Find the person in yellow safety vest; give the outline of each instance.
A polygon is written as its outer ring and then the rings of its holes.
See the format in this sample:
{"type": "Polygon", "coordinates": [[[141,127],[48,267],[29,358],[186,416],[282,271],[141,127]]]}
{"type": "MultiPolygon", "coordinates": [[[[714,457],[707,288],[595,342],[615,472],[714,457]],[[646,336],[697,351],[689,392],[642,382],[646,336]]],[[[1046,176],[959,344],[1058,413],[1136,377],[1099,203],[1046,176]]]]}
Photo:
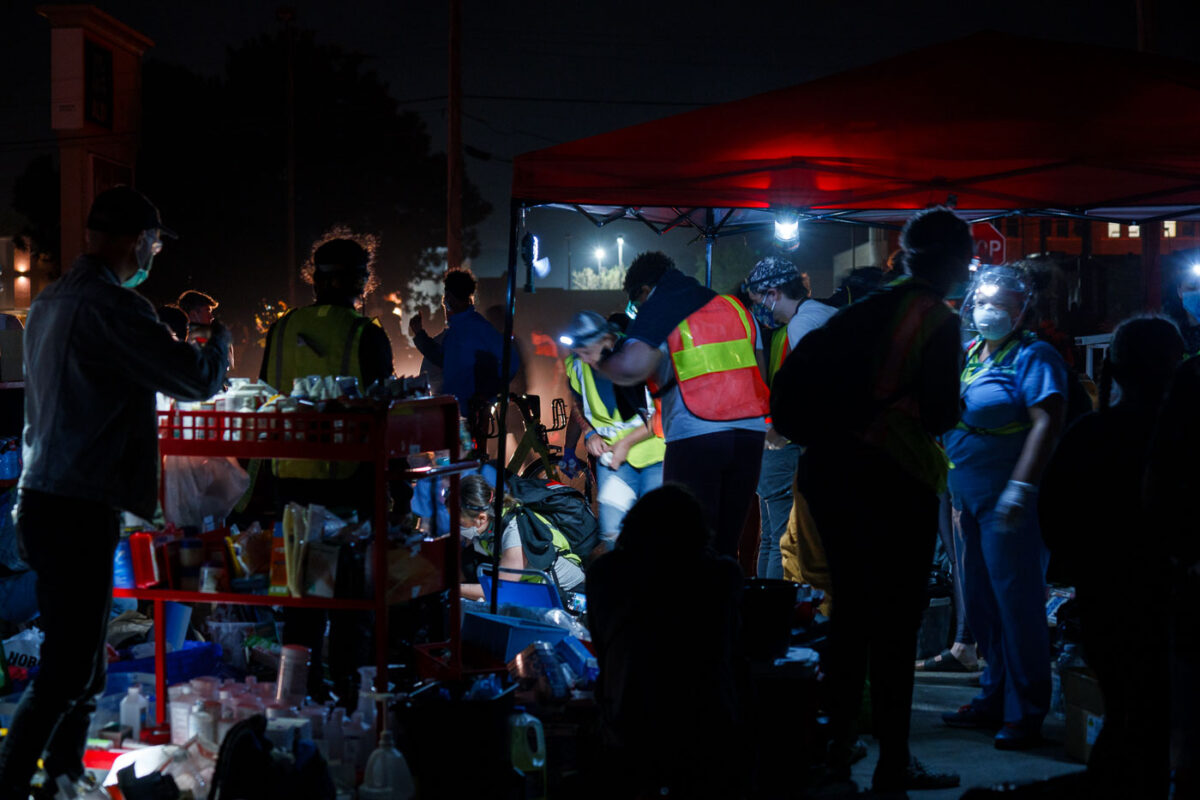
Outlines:
{"type": "MultiPolygon", "coordinates": [[[[767,384],[771,384],[775,374],[792,348],[808,333],[820,327],[837,312],[835,308],[811,298],[805,276],[790,260],[772,256],[759,261],[743,284],[754,317],[763,328],[774,331],[767,368],[767,384]]],[[[792,487],[802,448],[776,433],[769,420],[757,489],[760,509],[760,536],[758,554],[757,577],[779,579],[783,577],[780,542],[786,531],[793,501],[792,487]]]]}
{"type": "Polygon", "coordinates": [[[652,426],[653,404],[647,388],[627,392],[593,369],[603,356],[617,346],[619,336],[615,326],[594,311],[584,311],[575,315],[559,342],[571,350],[565,360],[565,368],[574,408],[564,448],[564,468],[573,457],[581,426],[588,454],[599,461],[596,476],[601,539],[610,546],[616,541],[625,515],[637,500],[662,484],[662,465],[665,448],[665,441],[655,434],[652,426]],[[642,395],[636,406],[629,402],[638,394],[642,395]]]}
{"type": "MultiPolygon", "coordinates": [[[[267,334],[260,379],[284,394],[291,393],[296,379],[308,376],[354,376],[364,391],[372,384],[391,375],[393,371],[393,357],[390,341],[378,322],[362,315],[356,308],[372,281],[371,252],[359,242],[349,238],[334,238],[323,243],[314,250],[311,266],[305,273],[314,286],[315,304],[291,310],[272,325],[267,334]]],[[[313,460],[277,460],[274,465],[275,475],[281,479],[321,480],[350,478],[360,466],[357,462],[328,462],[313,460]]]]}
{"type": "MultiPolygon", "coordinates": [[[[493,487],[483,475],[472,474],[463,478],[460,487],[460,537],[463,548],[470,548],[470,552],[463,555],[476,558],[464,558],[464,574],[471,577],[477,573],[466,562],[492,558],[496,544],[496,534],[494,520],[493,487]]],[[[552,531],[553,543],[557,554],[547,571],[562,590],[571,591],[581,587],[585,579],[581,558],[573,552],[567,537],[545,518],[540,518],[552,531]]],[[[527,569],[527,559],[517,520],[513,515],[504,527],[500,543],[501,550],[500,567],[504,569],[527,569]]],[[[461,586],[462,597],[474,600],[486,600],[481,585],[476,581],[465,580],[461,586]]],[[[511,510],[514,501],[506,496],[505,506],[511,510]]]]}
{"type": "MultiPolygon", "coordinates": [[[[267,335],[260,379],[285,394],[292,392],[294,379],[312,375],[349,375],[358,378],[363,389],[393,374],[391,345],[382,327],[356,310],[373,283],[373,240],[340,230],[316,243],[303,275],[313,286],[315,303],[293,310],[272,324],[267,335]]],[[[370,463],[305,460],[278,460],[274,462],[276,507],[281,510],[287,503],[320,504],[337,513],[357,512],[360,521],[371,519],[374,506],[374,479],[370,463]]],[[[329,668],[338,697],[351,696],[358,666],[369,662],[372,637],[367,615],[361,612],[339,611],[329,612],[329,668]]],[[[325,612],[311,609],[284,609],[284,643],[310,647],[314,666],[309,672],[309,692],[313,697],[326,698],[321,657],[325,627],[325,612]]]]}
{"type": "Polygon", "coordinates": [[[715,535],[714,544],[719,554],[736,555],[740,535],[757,486],[769,403],[768,391],[762,375],[762,344],[752,317],[735,297],[717,294],[675,268],[673,260],[662,252],[645,252],[634,259],[625,276],[624,287],[637,314],[617,349],[597,363],[595,369],[620,386],[646,383],[661,401],[665,442],[663,481],[682,483],[693,491],[704,505],[715,535]]]}

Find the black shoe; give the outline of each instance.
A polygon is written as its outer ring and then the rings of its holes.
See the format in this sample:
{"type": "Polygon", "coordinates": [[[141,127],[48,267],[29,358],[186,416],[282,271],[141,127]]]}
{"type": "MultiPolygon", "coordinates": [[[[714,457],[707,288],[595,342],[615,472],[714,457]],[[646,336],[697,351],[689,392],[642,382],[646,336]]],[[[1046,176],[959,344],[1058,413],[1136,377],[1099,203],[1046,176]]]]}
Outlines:
{"type": "Polygon", "coordinates": [[[994,745],[995,749],[1010,751],[1031,749],[1040,746],[1043,742],[1039,728],[1018,723],[1005,723],[995,736],[994,745]]]}
{"type": "Polygon", "coordinates": [[[957,773],[940,773],[931,771],[915,757],[911,757],[906,769],[889,774],[881,772],[877,769],[872,782],[872,792],[899,792],[913,790],[933,790],[953,788],[960,786],[961,778],[957,773]]]}
{"type": "Polygon", "coordinates": [[[1003,723],[1001,719],[985,714],[974,704],[969,703],[962,706],[955,712],[942,713],[943,723],[951,727],[967,729],[999,729],[1003,723]]]}

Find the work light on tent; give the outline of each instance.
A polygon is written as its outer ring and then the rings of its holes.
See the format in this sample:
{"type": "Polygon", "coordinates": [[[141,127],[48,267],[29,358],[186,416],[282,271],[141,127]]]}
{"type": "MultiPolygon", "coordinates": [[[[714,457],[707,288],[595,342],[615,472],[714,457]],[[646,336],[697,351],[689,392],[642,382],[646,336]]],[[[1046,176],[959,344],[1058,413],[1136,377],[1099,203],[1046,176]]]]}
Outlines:
{"type": "Polygon", "coordinates": [[[774,225],[774,233],[776,241],[785,249],[793,249],[798,245],[799,235],[799,220],[796,212],[789,210],[783,210],[775,212],[774,225]]]}

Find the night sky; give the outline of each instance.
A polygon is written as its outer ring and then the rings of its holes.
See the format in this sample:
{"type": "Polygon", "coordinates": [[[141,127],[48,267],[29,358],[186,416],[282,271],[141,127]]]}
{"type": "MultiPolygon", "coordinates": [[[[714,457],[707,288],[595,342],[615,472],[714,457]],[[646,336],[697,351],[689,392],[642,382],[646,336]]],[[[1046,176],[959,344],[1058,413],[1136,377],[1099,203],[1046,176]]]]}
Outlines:
{"type": "MultiPolygon", "coordinates": [[[[507,254],[506,212],[513,155],[549,145],[798,83],[986,28],[1060,40],[1133,48],[1137,39],[1135,2],[984,0],[960,2],[885,2],[874,0],[811,3],[622,2],[599,4],[552,2],[491,3],[463,1],[464,143],[492,158],[465,157],[466,170],[495,209],[479,230],[483,249],[473,267],[483,276],[501,271],[507,254]]],[[[338,2],[295,1],[297,26],[315,30],[319,40],[364,52],[402,107],[419,112],[439,150],[445,141],[447,9],[444,4],[353,0],[338,2]]],[[[10,205],[12,181],[35,155],[54,150],[49,123],[49,26],[30,3],[9,1],[0,8],[2,91],[0,98],[0,230],[16,227],[10,205]]],[[[275,2],[108,0],[98,6],[157,42],[146,58],[178,63],[201,73],[220,73],[227,47],[278,28],[275,2]]],[[[603,246],[614,261],[616,233],[626,235],[625,261],[637,250],[664,246],[679,258],[695,259],[687,234],[660,240],[636,223],[598,230],[570,214],[541,210],[531,218],[556,269],[546,284],[563,285],[566,233],[571,233],[575,265],[594,263],[593,248],[603,246]]],[[[1190,1],[1155,2],[1155,50],[1170,55],[1194,57],[1195,49],[1190,1]]],[[[818,268],[848,243],[848,232],[827,225],[806,241],[803,259],[818,268]]],[[[1014,85],[1010,96],[979,99],[1020,108],[1021,86],[1014,85]]],[[[881,116],[896,98],[879,97],[881,116]]],[[[979,53],[1002,66],[1003,54],[979,53]]]]}

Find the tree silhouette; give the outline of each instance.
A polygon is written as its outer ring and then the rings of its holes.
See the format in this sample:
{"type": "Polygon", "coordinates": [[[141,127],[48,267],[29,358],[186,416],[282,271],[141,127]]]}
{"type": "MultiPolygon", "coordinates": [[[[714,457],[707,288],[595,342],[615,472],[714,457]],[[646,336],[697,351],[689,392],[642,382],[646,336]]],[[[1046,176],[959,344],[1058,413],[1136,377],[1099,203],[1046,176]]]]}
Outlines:
{"type": "MultiPolygon", "coordinates": [[[[259,298],[284,298],[289,272],[301,264],[285,264],[286,118],[286,41],[283,33],[257,38],[229,51],[223,78],[206,78],[169,63],[148,60],[144,65],[143,133],[138,169],[138,185],[159,204],[167,224],[180,231],[181,241],[168,247],[146,287],[146,294],[165,299],[192,285],[215,295],[225,310],[249,317],[259,298]]],[[[297,31],[294,46],[296,181],[296,259],[301,263],[308,255],[308,245],[336,223],[379,236],[377,267],[383,294],[403,288],[426,249],[445,243],[445,154],[432,152],[427,128],[417,115],[399,110],[385,83],[367,66],[367,56],[317,41],[311,32],[297,31]]],[[[491,210],[472,183],[464,182],[463,225],[474,226],[491,210]]],[[[468,256],[479,249],[471,230],[463,247],[468,256]]]]}

